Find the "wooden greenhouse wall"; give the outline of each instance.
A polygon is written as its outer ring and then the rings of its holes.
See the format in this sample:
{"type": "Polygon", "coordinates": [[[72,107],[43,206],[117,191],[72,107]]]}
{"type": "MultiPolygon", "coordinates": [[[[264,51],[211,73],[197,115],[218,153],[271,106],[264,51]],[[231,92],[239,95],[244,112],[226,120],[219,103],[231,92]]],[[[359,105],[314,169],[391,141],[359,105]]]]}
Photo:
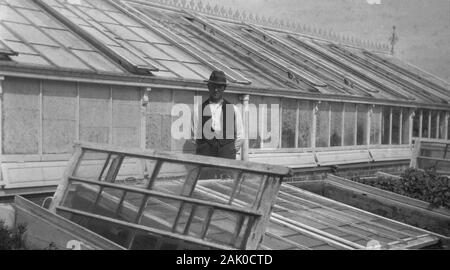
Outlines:
{"type": "MultiPolygon", "coordinates": [[[[192,109],[196,106],[199,111],[201,105],[208,97],[206,88],[195,91],[156,87],[152,88],[96,84],[11,77],[7,77],[2,81],[1,125],[2,177],[0,185],[6,185],[10,188],[56,184],[72,152],[72,145],[75,140],[129,147],[149,148],[179,152],[194,153],[196,148],[187,139],[174,139],[171,135],[171,124],[180,117],[171,113],[175,104],[186,104],[192,109]]],[[[387,160],[409,159],[410,143],[413,137],[421,137],[439,140],[448,138],[449,120],[448,111],[374,105],[250,95],[249,110],[258,115],[249,119],[249,148],[250,160],[284,165],[293,167],[343,164],[387,160]],[[272,105],[278,105],[279,115],[273,115],[270,109],[272,105]]],[[[229,101],[240,106],[242,95],[231,92],[224,95],[229,101]]]]}
{"type": "Polygon", "coordinates": [[[67,161],[71,155],[73,142],[77,140],[131,147],[139,147],[141,139],[141,89],[137,87],[126,87],[70,82],[17,78],[8,77],[3,81],[2,120],[2,181],[9,183],[11,187],[19,187],[31,185],[52,185],[58,181],[67,161]]]}

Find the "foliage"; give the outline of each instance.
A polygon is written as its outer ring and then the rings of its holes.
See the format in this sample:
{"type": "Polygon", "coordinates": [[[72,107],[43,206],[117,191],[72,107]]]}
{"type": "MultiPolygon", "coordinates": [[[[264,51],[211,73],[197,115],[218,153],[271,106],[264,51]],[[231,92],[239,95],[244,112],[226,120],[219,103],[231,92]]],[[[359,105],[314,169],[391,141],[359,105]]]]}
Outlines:
{"type": "Polygon", "coordinates": [[[393,179],[381,177],[377,179],[362,179],[358,177],[352,177],[351,180],[365,184],[413,198],[429,202],[432,207],[437,207],[442,206],[450,209],[450,178],[438,175],[434,170],[425,171],[417,169],[410,168],[403,172],[400,179],[393,179]]]}
{"type": "Polygon", "coordinates": [[[22,250],[27,249],[24,239],[24,235],[26,231],[26,226],[24,225],[18,225],[17,228],[9,229],[5,226],[4,221],[0,221],[0,250],[22,250]]]}

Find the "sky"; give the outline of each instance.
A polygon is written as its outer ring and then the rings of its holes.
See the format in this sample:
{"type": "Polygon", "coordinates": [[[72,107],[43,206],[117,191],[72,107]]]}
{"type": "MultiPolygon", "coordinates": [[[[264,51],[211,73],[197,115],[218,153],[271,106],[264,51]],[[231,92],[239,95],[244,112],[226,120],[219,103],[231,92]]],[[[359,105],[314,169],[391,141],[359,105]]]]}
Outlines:
{"type": "Polygon", "coordinates": [[[327,30],[332,30],[336,33],[361,39],[386,43],[391,35],[394,24],[399,38],[395,48],[396,57],[421,68],[445,80],[450,83],[450,0],[206,0],[203,2],[218,3],[223,6],[237,8],[260,15],[264,15],[296,21],[302,24],[327,30]]]}

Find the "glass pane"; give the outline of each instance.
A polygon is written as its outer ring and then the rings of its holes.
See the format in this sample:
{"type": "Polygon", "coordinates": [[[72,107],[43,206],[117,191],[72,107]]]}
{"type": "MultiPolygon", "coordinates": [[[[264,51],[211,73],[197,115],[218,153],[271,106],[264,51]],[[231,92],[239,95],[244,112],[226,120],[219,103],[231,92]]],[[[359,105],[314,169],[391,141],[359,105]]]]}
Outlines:
{"type": "Polygon", "coordinates": [[[61,203],[61,205],[65,207],[90,213],[94,212],[96,202],[99,198],[100,186],[94,185],[72,181],[68,187],[66,195],[61,203]]]}
{"type": "Polygon", "coordinates": [[[188,235],[196,237],[201,237],[207,216],[210,212],[211,208],[210,207],[202,206],[198,206],[193,210],[195,210],[190,223],[189,226],[188,235]]]}
{"type": "MultiPolygon", "coordinates": [[[[135,26],[140,27],[140,24],[133,20],[129,17],[119,12],[112,12],[106,11],[105,13],[109,15],[109,16],[113,18],[121,24],[128,26],[135,26]]],[[[97,1],[93,1],[93,3],[97,4],[101,4],[105,2],[97,1]]]]}
{"type": "Polygon", "coordinates": [[[8,6],[4,5],[1,5],[0,8],[0,18],[5,21],[9,21],[21,23],[28,24],[28,21],[22,16],[18,13],[12,8],[8,6]]]}
{"type": "Polygon", "coordinates": [[[295,138],[297,111],[297,101],[290,99],[282,99],[282,148],[295,148],[295,138]]]}
{"type": "MultiPolygon", "coordinates": [[[[239,248],[243,248],[247,241],[246,232],[248,227],[253,225],[253,222],[249,222],[250,218],[249,217],[245,217],[243,222],[241,221],[239,222],[242,222],[242,225],[238,236],[235,242],[234,243],[234,247],[239,248]]],[[[264,239],[266,236],[265,234],[264,239]]]]}
{"type": "Polygon", "coordinates": [[[379,106],[375,106],[377,107],[373,107],[372,114],[370,132],[371,133],[370,138],[370,144],[374,145],[379,144],[380,144],[381,121],[381,107],[379,106]]]}
{"type": "Polygon", "coordinates": [[[146,66],[149,64],[145,60],[141,58],[137,55],[133,53],[129,50],[122,47],[111,46],[111,50],[112,49],[119,55],[135,65],[140,66],[146,66]]]}
{"type": "Polygon", "coordinates": [[[124,193],[125,192],[117,189],[109,188],[103,188],[103,189],[100,196],[97,200],[97,203],[96,203],[92,212],[96,214],[112,218],[116,218],[118,210],[120,210],[119,208],[119,204],[124,193]]]}
{"type": "Polygon", "coordinates": [[[64,46],[74,49],[85,50],[92,50],[92,47],[90,46],[85,42],[81,39],[77,37],[69,31],[65,30],[48,29],[44,29],[44,31],[55,39],[64,46]]]}
{"type": "Polygon", "coordinates": [[[442,112],[444,111],[440,112],[439,123],[439,139],[445,139],[445,128],[446,116],[446,112],[442,112]]]}
{"type": "Polygon", "coordinates": [[[31,10],[25,9],[18,9],[21,13],[25,15],[27,19],[29,19],[34,24],[41,27],[45,27],[63,29],[63,26],[57,22],[58,21],[50,17],[44,13],[40,11],[31,10]]]}
{"type": "Polygon", "coordinates": [[[187,63],[183,63],[184,65],[188,67],[192,70],[193,70],[203,78],[201,79],[205,79],[209,78],[210,75],[212,71],[212,69],[204,65],[200,64],[187,63]]]}
{"type": "Polygon", "coordinates": [[[76,83],[59,82],[55,81],[46,80],[42,82],[42,86],[43,122],[43,152],[47,154],[72,153],[73,149],[73,143],[76,139],[76,114],[77,92],[76,83]]]}
{"type": "Polygon", "coordinates": [[[299,124],[298,147],[300,148],[304,148],[311,147],[311,135],[312,113],[313,115],[312,108],[312,102],[304,100],[301,100],[299,106],[299,120],[298,118],[299,124]]]}
{"type": "Polygon", "coordinates": [[[120,245],[127,248],[127,244],[131,239],[133,229],[110,222],[81,216],[82,215],[72,214],[71,220],[92,231],[120,245]]]}
{"type": "Polygon", "coordinates": [[[400,144],[400,120],[401,122],[400,115],[400,111],[402,111],[398,108],[393,108],[392,111],[392,144],[400,144]]]}
{"type": "Polygon", "coordinates": [[[153,59],[168,60],[174,60],[174,58],[168,55],[158,48],[151,44],[143,42],[139,42],[131,41],[133,42],[129,42],[144,53],[142,54],[153,59]]]}
{"type": "Polygon", "coordinates": [[[57,44],[35,26],[20,24],[9,22],[4,22],[4,24],[14,31],[17,34],[29,43],[40,44],[51,46],[58,46],[58,44],[57,44]]]}
{"type": "Polygon", "coordinates": [[[83,84],[79,84],[80,87],[79,92],[79,106],[80,136],[80,140],[85,141],[103,144],[111,143],[109,140],[111,131],[110,127],[111,119],[110,107],[111,105],[110,101],[111,97],[111,87],[104,85],[83,84]]]}
{"type": "Polygon", "coordinates": [[[356,109],[356,105],[354,104],[345,104],[344,121],[344,145],[347,146],[352,146],[356,144],[355,139],[355,135],[356,109]]]}
{"type": "Polygon", "coordinates": [[[155,160],[144,159],[132,157],[125,157],[122,162],[120,169],[117,174],[115,181],[116,184],[120,184],[142,188],[147,188],[149,183],[150,178],[153,172],[156,162],[155,160]]]}
{"type": "Polygon", "coordinates": [[[261,96],[250,96],[249,113],[249,149],[257,149],[261,148],[261,136],[263,126],[267,124],[262,122],[262,121],[267,119],[267,113],[268,105],[262,103],[263,100],[261,96]],[[255,112],[256,109],[256,114],[255,112]]]}
{"type": "Polygon", "coordinates": [[[191,214],[194,209],[194,205],[189,203],[185,203],[181,205],[181,206],[179,215],[176,228],[175,227],[175,232],[182,234],[183,234],[186,228],[189,218],[191,214]]]}
{"type": "Polygon", "coordinates": [[[117,212],[117,219],[132,223],[135,223],[137,219],[137,215],[140,208],[144,199],[145,195],[137,193],[131,192],[126,192],[124,197],[123,198],[123,202],[120,206],[119,210],[117,212]]]}
{"type": "Polygon", "coordinates": [[[330,142],[330,146],[341,146],[342,144],[342,133],[343,125],[342,127],[343,114],[343,110],[344,104],[342,103],[331,103],[331,121],[330,142]]]}
{"type": "Polygon", "coordinates": [[[368,119],[367,116],[368,110],[368,106],[366,105],[358,104],[357,107],[357,145],[366,145],[367,143],[367,123],[368,119]]]}
{"type": "Polygon", "coordinates": [[[382,144],[389,144],[390,142],[390,116],[391,108],[389,107],[383,107],[383,111],[381,127],[382,131],[382,144]]]}
{"type": "MultiPolygon", "coordinates": [[[[12,50],[20,53],[35,54],[36,54],[36,51],[35,51],[30,47],[22,42],[6,41],[3,42],[12,50]]],[[[1,37],[1,32],[0,35],[1,37]]]]}
{"type": "Polygon", "coordinates": [[[123,26],[119,25],[112,24],[106,23],[101,24],[104,26],[113,33],[117,36],[121,38],[119,39],[134,41],[144,41],[140,36],[131,31],[127,28],[123,26]]]}
{"type": "Polygon", "coordinates": [[[198,182],[192,197],[202,199],[208,199],[211,201],[222,203],[228,203],[231,197],[235,183],[236,183],[239,171],[235,170],[210,167],[200,169],[201,170],[198,182]]]}
{"type": "Polygon", "coordinates": [[[161,49],[161,50],[169,55],[175,59],[179,61],[186,62],[198,63],[199,61],[194,58],[175,46],[169,45],[155,44],[155,46],[161,49]]]}
{"type": "Polygon", "coordinates": [[[95,152],[87,150],[88,151],[84,151],[77,167],[73,175],[73,176],[90,180],[97,180],[99,179],[104,167],[104,165],[108,158],[108,153],[103,153],[95,152]]]}
{"type": "Polygon", "coordinates": [[[72,54],[64,49],[58,47],[54,47],[38,45],[34,45],[34,48],[39,51],[42,55],[46,57],[52,62],[59,67],[76,69],[91,70],[88,66],[72,54]]]}
{"type": "Polygon", "coordinates": [[[261,192],[261,187],[263,184],[264,175],[247,173],[242,174],[242,179],[239,185],[236,189],[236,194],[234,195],[233,204],[237,204],[239,201],[239,205],[243,205],[241,204],[244,203],[244,207],[251,207],[255,206],[258,202],[256,200],[259,192],[261,192]]]}
{"type": "Polygon", "coordinates": [[[330,122],[329,115],[329,111],[330,107],[328,102],[321,102],[318,106],[318,111],[316,119],[316,123],[317,127],[316,132],[316,147],[328,147],[329,145],[329,126],[330,122]]]}
{"type": "Polygon", "coordinates": [[[262,128],[262,137],[263,149],[274,148],[279,148],[280,146],[279,142],[280,138],[280,102],[281,102],[279,98],[269,98],[263,97],[263,104],[267,104],[267,115],[262,116],[266,118],[261,119],[262,123],[266,124],[262,128]]]}
{"type": "Polygon", "coordinates": [[[111,72],[123,73],[123,71],[111,62],[106,58],[97,52],[92,51],[72,50],[70,51],[87,63],[91,66],[96,70],[98,71],[111,72]]]}
{"type": "Polygon", "coordinates": [[[423,110],[422,113],[422,138],[429,138],[429,122],[430,124],[429,118],[430,114],[429,110],[423,110]]]}
{"type": "Polygon", "coordinates": [[[159,235],[148,233],[139,232],[135,235],[133,243],[130,249],[133,250],[160,250],[161,245],[163,241],[159,241],[162,237],[159,235]]]}
{"type": "Polygon", "coordinates": [[[410,109],[403,109],[402,118],[402,144],[409,144],[410,126],[410,109]]]}
{"type": "Polygon", "coordinates": [[[40,82],[37,80],[30,80],[22,78],[18,79],[14,79],[11,77],[7,77],[3,82],[3,99],[1,102],[6,106],[2,106],[2,140],[3,146],[2,154],[39,154],[39,143],[41,138],[39,135],[40,117],[40,82]]]}
{"type": "Polygon", "coordinates": [[[3,41],[9,40],[18,41],[22,41],[19,38],[14,35],[13,35],[11,31],[4,27],[0,24],[0,36],[1,36],[3,41]]]}
{"type": "Polygon", "coordinates": [[[430,136],[432,139],[436,139],[438,136],[437,132],[438,126],[438,121],[437,117],[439,112],[437,111],[431,111],[431,125],[430,136]]]}
{"type": "Polygon", "coordinates": [[[81,28],[90,34],[101,42],[109,46],[118,46],[119,44],[98,30],[93,27],[90,26],[80,25],[81,28]]]}
{"type": "Polygon", "coordinates": [[[172,231],[173,226],[180,207],[180,202],[170,199],[155,197],[149,197],[147,201],[142,215],[139,224],[149,227],[166,231],[172,231]]]}
{"type": "Polygon", "coordinates": [[[206,236],[206,240],[221,244],[228,245],[233,245],[235,240],[234,237],[237,227],[238,229],[239,214],[229,213],[224,211],[216,210],[213,214],[208,228],[206,236]]]}
{"type": "Polygon", "coordinates": [[[189,196],[192,191],[196,179],[198,174],[199,167],[197,166],[183,164],[164,162],[160,169],[160,170],[151,188],[153,190],[171,194],[189,196]]]}
{"type": "MultiPolygon", "coordinates": [[[[157,34],[145,28],[139,27],[130,27],[128,28],[134,31],[134,32],[138,34],[146,40],[153,43],[160,43],[167,44],[168,42],[168,41],[164,39],[157,34]]],[[[163,49],[163,51],[164,51],[166,52],[167,51],[163,49]]]]}
{"type": "Polygon", "coordinates": [[[182,77],[188,79],[201,80],[204,78],[202,77],[179,62],[160,60],[159,61],[162,65],[166,66],[168,70],[180,75],[182,77]]]}
{"type": "Polygon", "coordinates": [[[417,110],[416,110],[414,114],[413,123],[413,137],[419,137],[420,133],[420,117],[421,111],[417,110]]]}
{"type": "Polygon", "coordinates": [[[38,9],[36,5],[34,5],[31,1],[27,0],[4,0],[4,2],[8,3],[13,6],[17,7],[21,7],[31,9],[38,9]]]}
{"type": "Polygon", "coordinates": [[[448,119],[447,122],[448,120],[447,127],[447,140],[450,140],[450,117],[446,118],[448,119]]]}
{"type": "Polygon", "coordinates": [[[51,64],[42,57],[38,55],[24,54],[20,54],[17,56],[10,57],[15,61],[21,63],[25,63],[30,64],[48,66],[52,66],[51,64]]]}

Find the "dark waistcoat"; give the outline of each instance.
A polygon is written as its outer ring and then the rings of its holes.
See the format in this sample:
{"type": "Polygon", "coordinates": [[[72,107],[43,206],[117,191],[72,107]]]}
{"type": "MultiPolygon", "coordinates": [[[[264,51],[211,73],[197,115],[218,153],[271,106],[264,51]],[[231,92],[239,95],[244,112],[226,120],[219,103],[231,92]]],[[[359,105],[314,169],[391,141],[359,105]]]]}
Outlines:
{"type": "Polygon", "coordinates": [[[215,138],[211,139],[206,139],[203,130],[204,127],[206,122],[210,120],[213,116],[205,115],[203,113],[207,105],[209,104],[209,99],[202,104],[202,127],[201,125],[202,131],[202,138],[197,140],[197,143],[206,143],[204,142],[212,143],[216,141],[221,145],[225,145],[230,143],[234,143],[236,139],[236,122],[235,124],[236,118],[234,108],[234,106],[230,103],[224,99],[222,103],[222,120],[221,124],[222,128],[222,139],[215,138]],[[233,122],[234,126],[234,133],[232,139],[227,139],[227,116],[228,116],[227,112],[228,108],[233,110],[233,114],[234,120],[233,122]]]}

